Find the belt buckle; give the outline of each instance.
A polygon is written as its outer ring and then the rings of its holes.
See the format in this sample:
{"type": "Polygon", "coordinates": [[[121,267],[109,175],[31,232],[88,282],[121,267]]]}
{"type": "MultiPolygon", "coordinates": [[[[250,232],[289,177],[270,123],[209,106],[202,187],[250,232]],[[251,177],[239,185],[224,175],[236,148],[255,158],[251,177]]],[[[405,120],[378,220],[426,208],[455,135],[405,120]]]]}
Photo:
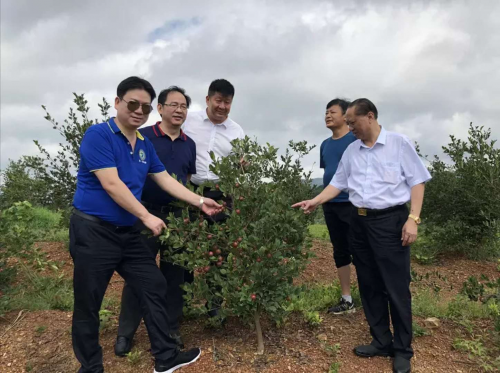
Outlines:
{"type": "Polygon", "coordinates": [[[365,208],[359,208],[357,209],[358,211],[358,215],[361,216],[367,216],[367,209],[365,208]]]}

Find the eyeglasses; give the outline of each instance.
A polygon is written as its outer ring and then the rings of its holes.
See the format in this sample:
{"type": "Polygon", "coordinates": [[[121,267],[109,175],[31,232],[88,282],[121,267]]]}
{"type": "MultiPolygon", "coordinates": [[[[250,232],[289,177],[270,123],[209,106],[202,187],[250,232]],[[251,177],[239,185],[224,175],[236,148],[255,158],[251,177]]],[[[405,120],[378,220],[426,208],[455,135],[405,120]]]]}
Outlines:
{"type": "Polygon", "coordinates": [[[127,102],[127,109],[132,112],[134,112],[141,107],[142,107],[142,112],[145,116],[151,113],[153,109],[152,105],[146,103],[142,104],[140,102],[136,101],[126,101],[122,99],[126,104],[127,102]]]}
{"type": "Polygon", "coordinates": [[[169,104],[161,104],[164,106],[168,106],[174,110],[174,111],[178,109],[179,108],[183,111],[187,111],[188,109],[187,105],[180,104],[176,103],[173,103],[169,104]]]}

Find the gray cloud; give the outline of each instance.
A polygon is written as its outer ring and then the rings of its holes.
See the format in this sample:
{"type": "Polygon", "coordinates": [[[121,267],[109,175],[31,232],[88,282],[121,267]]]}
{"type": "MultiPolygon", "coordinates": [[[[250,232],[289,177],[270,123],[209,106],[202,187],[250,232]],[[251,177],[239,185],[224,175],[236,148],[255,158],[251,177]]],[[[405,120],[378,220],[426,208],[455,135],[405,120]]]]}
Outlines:
{"type": "MultiPolygon", "coordinates": [[[[23,1],[2,2],[1,167],[5,167],[8,159],[37,151],[31,141],[34,137],[55,148],[59,137],[44,120],[40,105],[44,103],[59,121],[63,120],[71,102],[72,92],[87,93],[94,117],[98,117],[97,103],[103,97],[113,101],[116,85],[125,77],[138,74],[149,79],[158,90],[173,84],[185,87],[199,107],[203,107],[207,88],[212,79],[223,77],[231,81],[237,89],[231,116],[241,124],[249,135],[282,147],[291,139],[308,141],[317,144],[330,135],[322,123],[325,104],[334,97],[369,97],[379,106],[380,122],[388,128],[402,132],[419,142],[424,154],[439,154],[450,133],[464,138],[470,121],[492,128],[496,138],[500,136],[500,124],[494,120],[500,115],[498,86],[500,82],[500,27],[494,17],[500,10],[498,1],[356,1],[341,5],[326,1],[237,1],[202,2],[189,1],[173,6],[155,1],[133,2],[128,0],[103,2],[23,1]]],[[[307,167],[313,167],[316,176],[322,175],[318,165],[318,148],[306,160],[307,167]]]]}

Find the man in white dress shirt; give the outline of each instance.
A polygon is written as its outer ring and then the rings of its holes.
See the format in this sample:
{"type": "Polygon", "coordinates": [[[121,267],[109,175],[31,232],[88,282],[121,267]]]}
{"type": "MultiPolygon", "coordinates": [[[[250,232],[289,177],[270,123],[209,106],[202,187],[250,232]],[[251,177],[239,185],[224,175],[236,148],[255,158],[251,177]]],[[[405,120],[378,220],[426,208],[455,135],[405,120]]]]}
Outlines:
{"type": "Polygon", "coordinates": [[[201,111],[189,112],[183,127],[184,132],[196,142],[196,173],[191,177],[191,182],[197,186],[201,185],[205,182],[217,182],[220,178],[210,171],[209,167],[212,162],[209,154],[212,150],[217,158],[227,157],[232,149],[231,141],[235,139],[242,139],[246,136],[241,126],[228,117],[229,115],[235,91],[233,85],[225,79],[217,79],[210,84],[206,100],[207,108],[201,111]]]}
{"type": "Polygon", "coordinates": [[[416,240],[425,184],[431,177],[407,136],[387,131],[377,123],[378,112],[374,104],[366,98],[353,101],[346,112],[346,122],[358,140],[350,144],[344,153],[336,173],[324,191],[313,199],[297,203],[292,207],[301,207],[305,213],[310,213],[319,205],[329,201],[343,191],[349,191],[349,201],[354,205],[351,226],[351,248],[357,272],[359,288],[365,314],[373,340],[370,345],[357,346],[354,350],[357,355],[362,357],[385,356],[394,356],[393,371],[400,373],[409,373],[411,368],[410,359],[414,355],[411,347],[412,333],[412,324],[410,282],[410,244],[416,240]],[[394,329],[394,337],[390,330],[390,318],[394,329]],[[410,200],[411,204],[410,214],[406,204],[410,200]]]}
{"type": "MultiPolygon", "coordinates": [[[[230,111],[235,91],[233,85],[225,79],[217,79],[210,84],[206,98],[207,109],[201,111],[189,112],[183,128],[185,134],[195,141],[196,147],[196,173],[191,178],[191,183],[197,188],[206,182],[217,182],[220,178],[209,170],[212,161],[209,152],[214,151],[216,159],[228,156],[232,150],[231,140],[242,139],[246,136],[241,126],[229,118],[230,111]]],[[[204,187],[203,196],[219,201],[223,199],[228,209],[232,208],[232,196],[224,196],[220,190],[212,190],[208,187],[204,187]]],[[[222,222],[227,219],[227,215],[222,212],[207,219],[209,224],[222,222]]],[[[211,318],[219,316],[220,299],[216,304],[206,305],[210,307],[208,314],[211,318]]]]}

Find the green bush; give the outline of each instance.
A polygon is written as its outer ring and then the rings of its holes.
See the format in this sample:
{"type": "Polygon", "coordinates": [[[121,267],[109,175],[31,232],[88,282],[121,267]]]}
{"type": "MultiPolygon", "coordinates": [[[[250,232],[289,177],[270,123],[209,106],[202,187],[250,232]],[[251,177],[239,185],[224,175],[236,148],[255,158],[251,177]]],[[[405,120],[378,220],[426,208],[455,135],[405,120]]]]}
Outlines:
{"type": "MultiPolygon", "coordinates": [[[[33,205],[49,207],[55,210],[61,209],[66,211],[71,205],[76,187],[76,176],[74,171],[78,169],[80,157],[79,147],[85,131],[92,125],[109,119],[108,111],[111,107],[105,99],[98,105],[103,119],[99,120],[93,120],[89,118],[88,113],[90,109],[87,105],[87,101],[83,95],[74,94],[74,103],[77,109],[70,108],[68,118],[60,125],[47,111],[44,105],[41,106],[45,111],[45,118],[56,131],[64,138],[57,153],[54,157],[36,140],[34,141],[39,150],[40,154],[35,156],[24,156],[19,160],[10,162],[7,168],[3,171],[4,183],[0,188],[0,209],[10,206],[16,202],[27,200],[33,205]]],[[[65,213],[64,218],[69,217],[65,213]]]]}
{"type": "Polygon", "coordinates": [[[64,242],[68,240],[68,236],[67,229],[60,226],[61,214],[41,207],[34,208],[28,201],[14,203],[14,204],[0,213],[0,290],[5,290],[14,280],[19,268],[23,268],[30,264],[35,269],[42,269],[49,265],[55,268],[50,261],[46,260],[46,255],[38,248],[33,244],[37,241],[60,241],[64,242]],[[17,261],[18,265],[8,265],[9,260],[17,261]]]}
{"type": "Polygon", "coordinates": [[[481,127],[475,127],[470,124],[468,140],[462,141],[450,135],[451,142],[443,148],[444,152],[450,159],[449,163],[442,160],[436,156],[431,162],[430,169],[433,178],[426,188],[423,210],[422,214],[426,222],[426,230],[430,238],[429,244],[438,252],[461,252],[472,258],[485,258],[498,257],[500,253],[500,194],[500,150],[496,145],[496,141],[490,139],[492,132],[481,127]]]}
{"type": "Polygon", "coordinates": [[[0,211],[11,206],[16,202],[27,200],[33,205],[45,206],[50,204],[49,193],[50,185],[43,179],[41,174],[37,169],[36,165],[31,164],[25,156],[20,159],[15,161],[10,161],[6,169],[1,172],[3,179],[3,183],[0,187],[0,211]]]}
{"type": "Polygon", "coordinates": [[[220,177],[220,181],[211,187],[233,197],[232,206],[226,207],[229,217],[224,223],[210,225],[204,217],[191,221],[186,210],[182,218],[169,217],[168,228],[162,238],[170,244],[165,252],[168,259],[198,273],[193,283],[183,286],[188,294],[193,294],[191,305],[199,308],[200,312],[206,312],[215,304],[221,304],[220,315],[232,315],[254,322],[258,334],[258,353],[265,351],[259,322],[262,314],[270,319],[279,322],[286,316],[286,306],[297,291],[292,282],[305,268],[311,255],[307,228],[311,218],[300,210],[290,208],[294,202],[311,198],[310,174],[303,170],[300,159],[312,149],[304,142],[296,143],[291,142],[282,156],[278,156],[278,149],[270,145],[262,146],[248,138],[233,141],[233,154],[219,160],[211,153],[214,162],[209,168],[220,177]],[[239,165],[241,157],[248,162],[248,166],[239,165]],[[179,251],[180,246],[186,249],[179,251]]]}

